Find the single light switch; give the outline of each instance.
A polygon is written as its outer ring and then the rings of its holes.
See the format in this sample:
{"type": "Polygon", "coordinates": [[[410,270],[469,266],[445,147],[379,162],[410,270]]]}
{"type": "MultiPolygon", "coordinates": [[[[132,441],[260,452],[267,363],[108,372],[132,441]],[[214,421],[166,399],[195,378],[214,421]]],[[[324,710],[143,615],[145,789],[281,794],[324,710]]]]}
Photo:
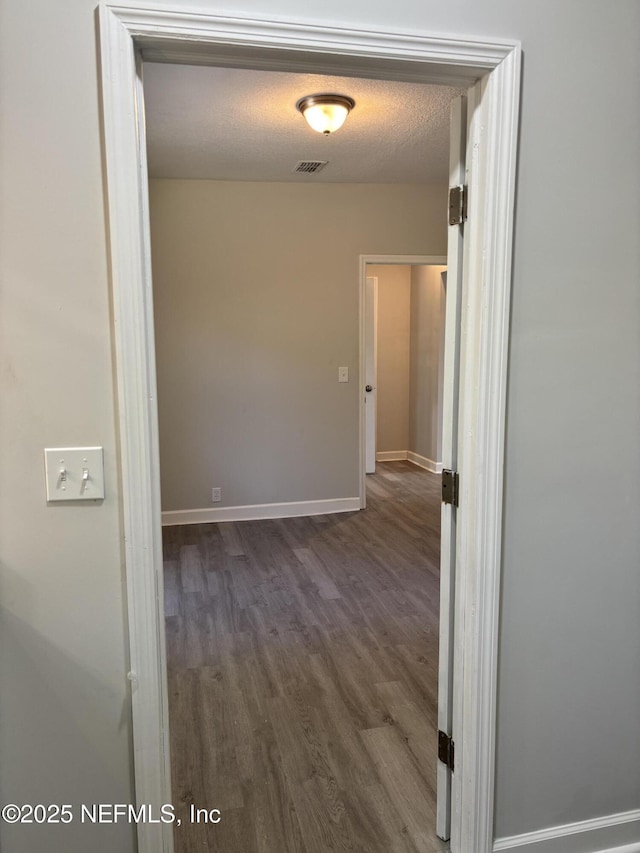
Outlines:
{"type": "Polygon", "coordinates": [[[338,368],[338,383],[347,383],[349,380],[349,371],[348,367],[344,366],[338,368]]]}
{"type": "Polygon", "coordinates": [[[45,461],[46,497],[49,502],[60,501],[95,500],[104,499],[104,471],[102,447],[87,447],[85,448],[48,448],[44,450],[45,461]]]}

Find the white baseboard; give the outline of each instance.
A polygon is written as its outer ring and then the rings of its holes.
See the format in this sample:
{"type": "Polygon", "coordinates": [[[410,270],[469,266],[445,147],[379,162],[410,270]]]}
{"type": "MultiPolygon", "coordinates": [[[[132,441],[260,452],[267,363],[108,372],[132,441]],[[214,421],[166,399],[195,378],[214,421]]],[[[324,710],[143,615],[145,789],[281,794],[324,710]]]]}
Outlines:
{"type": "Polygon", "coordinates": [[[501,851],[516,851],[516,853],[640,853],[640,810],[636,810],[571,824],[563,825],[521,835],[497,839],[493,847],[494,853],[501,851]]]}
{"type": "Polygon", "coordinates": [[[436,462],[409,450],[406,458],[412,463],[433,473],[439,474],[442,473],[443,467],[442,462],[436,462]]]}
{"type": "Polygon", "coordinates": [[[358,511],[361,507],[359,497],[267,504],[226,507],[211,507],[200,509],[162,512],[162,525],[166,526],[266,519],[284,518],[339,513],[358,511]]]}
{"type": "Polygon", "coordinates": [[[386,451],[376,452],[376,461],[380,462],[391,461],[406,461],[408,457],[408,453],[406,450],[400,451],[386,451]]]}
{"type": "Polygon", "coordinates": [[[420,467],[437,474],[442,473],[443,466],[441,462],[436,462],[412,451],[402,450],[396,451],[384,451],[376,452],[376,462],[399,461],[403,461],[407,460],[420,467]]]}

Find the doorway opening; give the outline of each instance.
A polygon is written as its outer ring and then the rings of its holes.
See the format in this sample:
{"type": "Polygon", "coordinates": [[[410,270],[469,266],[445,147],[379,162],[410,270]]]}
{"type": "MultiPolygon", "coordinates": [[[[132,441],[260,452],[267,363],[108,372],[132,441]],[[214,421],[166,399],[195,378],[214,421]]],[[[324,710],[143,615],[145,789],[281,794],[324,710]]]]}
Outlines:
{"type": "Polygon", "coordinates": [[[366,505],[366,475],[375,473],[377,462],[407,460],[433,473],[440,474],[442,470],[442,444],[444,380],[446,285],[446,256],[372,256],[360,258],[362,384],[360,453],[361,475],[361,507],[366,505]]]}
{"type": "MultiPolygon", "coordinates": [[[[520,64],[519,44],[465,37],[453,39],[414,33],[402,35],[218,17],[167,10],[125,9],[105,3],[99,8],[115,345],[119,402],[124,545],[129,613],[136,800],[157,807],[171,801],[166,720],[167,702],[164,637],[160,499],[157,420],[141,67],[143,56],[164,61],[237,64],[284,69],[294,66],[326,72],[473,86],[474,94],[468,133],[474,162],[469,177],[469,219],[465,227],[463,342],[460,355],[460,408],[464,428],[460,430],[459,457],[463,465],[456,531],[457,625],[465,625],[452,647],[455,675],[460,680],[459,705],[454,711],[458,726],[452,835],[460,852],[489,853],[492,843],[494,733],[504,438],[504,409],[520,64]]],[[[142,852],[174,849],[171,826],[138,825],[139,848],[142,852]]]]}
{"type": "MultiPolygon", "coordinates": [[[[424,249],[447,246],[446,200],[449,110],[442,87],[239,70],[144,64],[146,112],[163,522],[164,577],[172,783],[181,826],[174,831],[177,853],[206,843],[232,853],[257,850],[286,853],[351,845],[383,853],[401,843],[404,826],[413,846],[445,850],[436,837],[437,735],[440,486],[438,478],[418,468],[387,463],[369,479],[370,505],[362,514],[342,513],[359,483],[359,287],[357,275],[362,249],[373,242],[424,249]],[[321,145],[331,159],[325,181],[279,169],[280,150],[270,163],[261,137],[262,169],[273,170],[281,181],[257,181],[253,155],[232,157],[212,141],[205,172],[195,172],[194,140],[187,129],[197,122],[199,88],[215,116],[240,88],[249,104],[270,89],[272,104],[294,104],[304,87],[353,92],[357,105],[339,141],[301,137],[305,146],[321,145]],[[399,165],[379,159],[381,127],[366,146],[356,121],[397,90],[425,107],[435,99],[446,108],[430,118],[434,138],[438,121],[446,143],[427,160],[431,171],[439,161],[439,183],[431,185],[418,173],[411,185],[391,181],[399,165]],[[224,818],[212,827],[191,824],[188,806],[214,804],[224,818]],[[173,118],[188,155],[182,164],[166,122],[173,118]],[[362,162],[374,151],[377,162],[367,181],[362,162]],[[177,122],[176,110],[190,98],[193,105],[177,122]],[[331,181],[330,166],[353,178],[331,181]],[[437,234],[429,233],[428,221],[437,222],[437,234]],[[332,250],[313,254],[319,244],[332,250]]],[[[444,301],[440,279],[421,275],[446,256],[398,255],[382,269],[406,271],[406,309],[414,290],[415,407],[417,440],[425,437],[424,411],[431,406],[440,423],[444,301]],[[423,266],[397,266],[399,259],[432,262],[423,266]],[[434,330],[436,352],[422,353],[434,330]],[[433,381],[436,400],[422,400],[433,381]]],[[[234,134],[227,121],[227,148],[247,145],[246,134],[234,134]]],[[[294,112],[280,128],[284,140],[299,127],[294,112]]],[[[394,116],[393,133],[403,134],[404,113],[394,116]]],[[[408,355],[410,317],[406,314],[408,355]]]]}

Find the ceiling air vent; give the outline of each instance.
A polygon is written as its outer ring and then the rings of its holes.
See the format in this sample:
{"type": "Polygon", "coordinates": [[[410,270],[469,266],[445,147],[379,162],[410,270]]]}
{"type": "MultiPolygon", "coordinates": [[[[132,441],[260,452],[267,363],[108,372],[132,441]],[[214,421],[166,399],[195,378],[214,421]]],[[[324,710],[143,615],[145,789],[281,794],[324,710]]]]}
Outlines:
{"type": "Polygon", "coordinates": [[[293,171],[299,173],[315,174],[324,168],[327,165],[328,161],[307,160],[302,160],[298,162],[293,171]]]}

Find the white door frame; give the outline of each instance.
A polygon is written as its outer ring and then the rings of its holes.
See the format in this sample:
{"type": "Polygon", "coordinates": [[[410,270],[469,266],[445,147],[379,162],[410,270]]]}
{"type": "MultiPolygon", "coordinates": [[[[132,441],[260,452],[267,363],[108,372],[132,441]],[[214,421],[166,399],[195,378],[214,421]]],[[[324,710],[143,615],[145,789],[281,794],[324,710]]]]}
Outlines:
{"type": "MultiPolygon", "coordinates": [[[[359,495],[361,508],[366,508],[366,409],[365,398],[363,390],[365,385],[365,350],[367,337],[365,299],[367,271],[367,265],[424,265],[447,265],[447,256],[413,255],[372,255],[360,255],[359,260],[359,408],[359,495]]],[[[443,218],[447,212],[443,211],[443,218]]]]}
{"type": "MultiPolygon", "coordinates": [[[[128,609],[136,801],[157,807],[171,800],[167,718],[167,684],[164,627],[158,433],[148,199],[140,52],[148,59],[320,73],[469,86],[482,77],[486,83],[478,110],[483,136],[470,193],[470,219],[466,226],[460,401],[460,493],[458,515],[457,588],[464,629],[454,651],[454,665],[462,676],[463,692],[454,778],[455,832],[459,853],[491,853],[493,836],[496,693],[506,382],[521,51],[518,41],[334,28],[289,21],[258,20],[148,7],[143,9],[121,7],[102,2],[99,9],[100,49],[115,355],[116,359],[124,548],[128,609]]],[[[141,823],[137,827],[140,853],[172,853],[172,825],[141,823]]]]}
{"type": "MultiPolygon", "coordinates": [[[[360,310],[364,313],[359,326],[364,329],[363,341],[361,340],[362,355],[360,359],[360,369],[362,376],[359,392],[361,402],[359,408],[359,427],[364,416],[364,425],[360,434],[359,464],[362,465],[362,458],[364,454],[364,463],[365,475],[375,473],[376,467],[377,433],[377,390],[378,358],[378,277],[366,274],[363,293],[360,310]],[[363,406],[365,415],[360,412],[363,406]],[[364,299],[364,307],[361,306],[364,299]]],[[[363,504],[363,494],[359,494],[360,509],[366,506],[366,493],[363,504]]]]}

